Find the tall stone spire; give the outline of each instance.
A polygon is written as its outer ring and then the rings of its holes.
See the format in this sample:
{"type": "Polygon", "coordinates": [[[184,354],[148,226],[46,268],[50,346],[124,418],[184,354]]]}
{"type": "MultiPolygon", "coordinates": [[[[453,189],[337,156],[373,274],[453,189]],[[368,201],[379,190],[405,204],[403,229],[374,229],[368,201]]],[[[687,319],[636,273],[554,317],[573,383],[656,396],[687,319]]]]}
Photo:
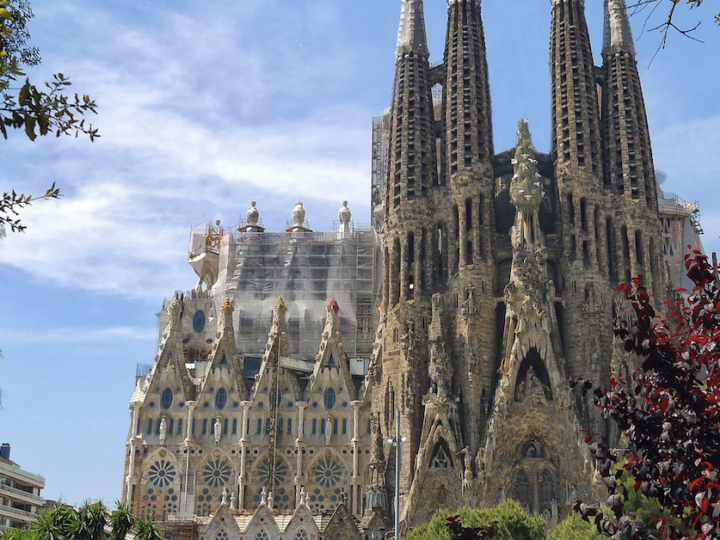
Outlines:
{"type": "Polygon", "coordinates": [[[480,447],[486,420],[488,398],[491,394],[496,368],[493,364],[495,346],[495,241],[497,237],[494,216],[495,185],[490,93],[485,39],[480,0],[451,0],[448,4],[448,15],[444,59],[442,153],[442,199],[438,201],[437,227],[442,233],[437,243],[443,259],[435,280],[456,292],[452,330],[453,339],[448,348],[455,373],[466,373],[471,375],[458,378],[458,395],[462,395],[461,416],[466,419],[462,440],[474,453],[480,447]]]}
{"type": "Polygon", "coordinates": [[[397,50],[396,54],[397,58],[409,52],[428,53],[428,49],[424,16],[423,11],[423,0],[402,0],[400,24],[398,34],[397,50]]]}
{"type": "Polygon", "coordinates": [[[622,216],[615,232],[614,260],[610,261],[610,273],[620,281],[627,281],[632,277],[639,277],[651,284],[650,291],[656,303],[663,302],[667,277],[661,251],[662,237],[658,212],[657,189],[647,117],[636,59],[632,34],[625,0],[605,0],[605,18],[603,58],[602,129],[605,184],[619,199],[622,216]]]}
{"type": "Polygon", "coordinates": [[[626,52],[635,55],[634,41],[625,0],[605,0],[604,6],[605,12],[604,34],[603,47],[603,56],[615,52],[626,52]]]}
{"type": "Polygon", "coordinates": [[[584,0],[553,0],[551,39],[551,56],[550,61],[552,84],[553,124],[553,153],[559,168],[572,168],[586,171],[601,179],[601,158],[598,99],[596,87],[595,69],[588,30],[584,13],[584,0]]]}
{"type": "MultiPolygon", "coordinates": [[[[484,31],[479,0],[451,0],[449,4],[445,51],[445,63],[444,108],[445,124],[444,143],[446,183],[450,184],[464,173],[475,176],[486,175],[488,166],[492,169],[494,151],[493,147],[490,96],[484,31]]],[[[482,180],[492,185],[493,179],[492,174],[482,180]]]]}

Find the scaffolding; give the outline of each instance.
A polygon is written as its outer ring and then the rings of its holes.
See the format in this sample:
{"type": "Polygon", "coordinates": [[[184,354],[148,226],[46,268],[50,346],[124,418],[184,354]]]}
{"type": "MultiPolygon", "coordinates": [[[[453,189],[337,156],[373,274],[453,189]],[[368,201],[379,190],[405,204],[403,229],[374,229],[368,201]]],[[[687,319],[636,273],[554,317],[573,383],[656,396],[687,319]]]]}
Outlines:
{"type": "Polygon", "coordinates": [[[248,357],[262,357],[271,325],[275,302],[281,296],[287,307],[287,333],[292,358],[313,362],[318,352],[330,299],[335,298],[340,308],[340,323],[345,350],[349,357],[368,359],[372,351],[379,303],[379,285],[374,278],[381,264],[378,235],[371,226],[351,223],[348,231],[335,222],[332,232],[284,232],[278,233],[250,231],[234,233],[227,246],[227,259],[220,269],[219,278],[212,291],[217,306],[226,298],[231,298],[235,307],[234,316],[238,351],[248,357]]]}

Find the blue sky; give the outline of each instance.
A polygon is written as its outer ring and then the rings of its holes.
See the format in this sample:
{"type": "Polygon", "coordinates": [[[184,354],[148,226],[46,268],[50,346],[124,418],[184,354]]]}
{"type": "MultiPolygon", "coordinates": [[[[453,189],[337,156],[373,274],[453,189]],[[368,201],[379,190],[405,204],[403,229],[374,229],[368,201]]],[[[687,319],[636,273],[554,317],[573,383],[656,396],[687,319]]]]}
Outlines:
{"type": "MultiPolygon", "coordinates": [[[[92,95],[100,112],[93,120],[103,136],[96,141],[51,138],[30,143],[18,135],[0,144],[0,187],[38,194],[56,181],[66,196],[60,201],[38,203],[22,214],[29,231],[0,241],[0,268],[4,309],[0,311],[0,386],[4,391],[0,422],[0,440],[12,443],[12,457],[26,469],[47,477],[45,496],[75,503],[100,497],[110,504],[119,496],[135,364],[151,362],[156,350],[157,320],[162,298],[193,287],[196,279],[186,260],[189,227],[210,219],[233,225],[255,199],[267,229],[281,230],[296,201],[304,201],[311,228],[328,230],[343,200],[348,200],[356,220],[369,223],[370,119],[389,105],[400,0],[206,0],[138,0],[131,3],[114,0],[34,0],[33,43],[40,47],[44,64],[29,74],[37,82],[57,71],[71,76],[75,91],[92,95]]],[[[705,45],[672,34],[669,45],[647,68],[661,36],[645,32],[637,44],[657,167],[669,175],[664,188],[701,205],[707,251],[719,250],[720,105],[718,101],[720,29],[712,24],[711,7],[704,6],[680,19],[689,25],[698,17],[705,20],[696,33],[705,45]]],[[[496,152],[513,146],[518,118],[528,117],[537,149],[547,153],[550,145],[550,92],[548,68],[550,1],[486,0],[484,4],[496,152]]],[[[441,62],[447,11],[444,0],[425,0],[432,61],[441,62]]],[[[597,64],[602,40],[602,0],[586,1],[597,64]]],[[[636,38],[645,19],[633,18],[636,38]]]]}

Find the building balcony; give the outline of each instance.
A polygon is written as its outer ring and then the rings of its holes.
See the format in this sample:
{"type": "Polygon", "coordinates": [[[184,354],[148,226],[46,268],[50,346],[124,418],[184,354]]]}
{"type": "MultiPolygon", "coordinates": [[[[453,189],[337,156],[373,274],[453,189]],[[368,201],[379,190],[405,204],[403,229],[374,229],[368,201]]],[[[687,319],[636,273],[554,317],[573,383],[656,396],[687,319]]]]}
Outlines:
{"type": "Polygon", "coordinates": [[[26,491],[15,488],[2,484],[0,484],[0,495],[3,495],[11,499],[16,499],[23,502],[33,504],[40,506],[43,504],[43,498],[37,495],[32,494],[26,491]]]}
{"type": "Polygon", "coordinates": [[[15,520],[27,523],[35,522],[37,518],[37,514],[14,508],[10,506],[0,505],[0,517],[8,517],[15,520]]]}

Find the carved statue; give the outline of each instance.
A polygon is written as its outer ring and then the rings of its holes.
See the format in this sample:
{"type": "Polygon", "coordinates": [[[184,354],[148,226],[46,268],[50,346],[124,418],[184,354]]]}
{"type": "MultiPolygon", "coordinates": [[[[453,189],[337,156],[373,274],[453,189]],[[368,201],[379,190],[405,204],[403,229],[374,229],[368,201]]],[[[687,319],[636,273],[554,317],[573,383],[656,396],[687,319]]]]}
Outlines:
{"type": "Polygon", "coordinates": [[[330,446],[333,433],[333,425],[330,416],[328,416],[326,420],[326,444],[330,446]]]}
{"type": "Polygon", "coordinates": [[[159,432],[159,437],[160,445],[164,445],[165,443],[167,432],[167,424],[165,418],[162,418],[160,423],[159,432]]]}
{"type": "Polygon", "coordinates": [[[220,441],[222,433],[222,427],[219,418],[215,420],[214,429],[214,435],[215,443],[219,445],[220,441]]]}
{"type": "Polygon", "coordinates": [[[430,343],[430,352],[429,375],[439,397],[445,399],[449,398],[450,394],[453,372],[452,367],[448,359],[444,344],[441,337],[430,343]]]}

